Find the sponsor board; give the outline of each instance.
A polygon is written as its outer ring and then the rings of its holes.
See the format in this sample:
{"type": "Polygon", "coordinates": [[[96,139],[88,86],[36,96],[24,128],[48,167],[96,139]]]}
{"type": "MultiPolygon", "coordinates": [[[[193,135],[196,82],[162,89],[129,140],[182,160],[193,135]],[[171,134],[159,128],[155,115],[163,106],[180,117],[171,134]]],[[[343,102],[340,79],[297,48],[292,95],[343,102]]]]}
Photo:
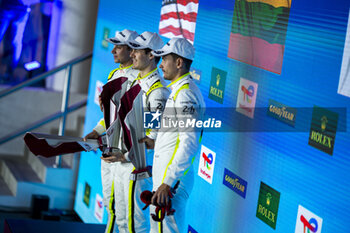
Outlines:
{"type": "Polygon", "coordinates": [[[103,199],[102,198],[99,194],[96,194],[95,200],[94,215],[97,220],[101,223],[102,223],[104,211],[103,199]]]}
{"type": "Polygon", "coordinates": [[[213,66],[211,76],[211,80],[209,92],[209,98],[217,102],[222,104],[223,102],[225,87],[227,72],[223,71],[214,67],[213,66]]]}
{"type": "Polygon", "coordinates": [[[289,125],[294,127],[295,125],[296,116],[297,112],[297,109],[289,107],[288,106],[278,102],[271,99],[269,99],[267,113],[268,116],[272,117],[281,121],[289,125]]]}
{"type": "Polygon", "coordinates": [[[102,40],[101,44],[102,48],[107,50],[108,48],[109,43],[105,40],[108,38],[109,38],[110,30],[110,29],[105,27],[103,30],[102,40]]]}
{"type": "Polygon", "coordinates": [[[326,109],[314,106],[310,131],[308,144],[330,155],[334,154],[333,153],[335,139],[339,115],[336,113],[326,109]]]}
{"type": "Polygon", "coordinates": [[[190,74],[194,81],[198,84],[200,84],[201,78],[201,74],[202,74],[201,70],[194,68],[191,67],[190,70],[190,74]]]}
{"type": "Polygon", "coordinates": [[[206,181],[211,184],[212,184],[213,177],[215,164],[216,157],[216,153],[211,150],[203,145],[201,147],[200,159],[198,171],[198,175],[206,181]]]}
{"type": "Polygon", "coordinates": [[[251,118],[254,118],[254,112],[256,100],[258,85],[257,83],[248,80],[243,78],[240,78],[240,82],[239,86],[237,102],[236,107],[236,111],[251,118]]]}
{"type": "Polygon", "coordinates": [[[199,233],[192,227],[190,226],[192,225],[188,225],[188,233],[199,233]]]}
{"type": "Polygon", "coordinates": [[[256,217],[258,218],[271,227],[271,228],[276,229],[277,219],[278,210],[279,208],[280,192],[279,192],[262,182],[261,181],[260,187],[256,217]]]}
{"type": "Polygon", "coordinates": [[[298,213],[296,223],[295,233],[321,233],[323,219],[313,213],[302,206],[300,204],[298,208],[298,213]]]}
{"type": "Polygon", "coordinates": [[[91,186],[86,182],[85,183],[84,193],[83,200],[83,204],[84,202],[86,206],[89,207],[90,201],[91,190],[91,186]]]}
{"type": "Polygon", "coordinates": [[[247,182],[232,172],[225,168],[224,173],[223,184],[235,192],[239,195],[244,198],[246,197],[247,183],[247,182]]]}

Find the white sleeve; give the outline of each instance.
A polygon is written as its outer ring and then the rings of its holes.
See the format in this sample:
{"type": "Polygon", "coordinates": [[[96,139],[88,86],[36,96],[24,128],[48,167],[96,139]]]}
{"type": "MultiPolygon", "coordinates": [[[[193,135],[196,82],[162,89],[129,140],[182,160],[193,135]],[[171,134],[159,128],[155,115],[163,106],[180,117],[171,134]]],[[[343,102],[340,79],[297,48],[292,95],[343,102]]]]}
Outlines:
{"type": "MultiPolygon", "coordinates": [[[[191,167],[191,163],[193,158],[196,154],[199,143],[200,130],[199,130],[192,126],[188,127],[178,128],[178,136],[176,145],[174,153],[170,164],[167,169],[165,178],[163,182],[171,187],[173,187],[178,180],[185,175],[187,170],[191,167]]],[[[177,120],[186,122],[195,120],[197,121],[200,117],[200,104],[194,93],[188,89],[180,91],[175,100],[176,116],[177,120]]]]}
{"type": "Polygon", "coordinates": [[[106,130],[105,126],[105,122],[103,118],[102,118],[93,129],[94,130],[99,134],[97,135],[102,135],[106,130]]]}
{"type": "MultiPolygon", "coordinates": [[[[166,104],[167,98],[168,100],[169,92],[167,88],[162,87],[154,90],[149,94],[148,99],[148,105],[149,111],[154,112],[155,112],[158,110],[162,113],[166,104]]],[[[153,129],[148,131],[147,130],[146,136],[150,138],[155,140],[157,136],[157,130],[153,129]]]]}

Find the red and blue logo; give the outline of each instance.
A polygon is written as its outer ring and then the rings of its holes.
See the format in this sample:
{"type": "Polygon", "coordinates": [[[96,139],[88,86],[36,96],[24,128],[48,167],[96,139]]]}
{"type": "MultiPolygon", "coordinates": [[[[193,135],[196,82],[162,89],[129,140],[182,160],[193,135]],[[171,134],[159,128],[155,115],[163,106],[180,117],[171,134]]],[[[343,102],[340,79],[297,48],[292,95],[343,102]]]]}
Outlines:
{"type": "Polygon", "coordinates": [[[302,215],[301,214],[300,221],[303,223],[304,227],[304,233],[316,233],[318,229],[318,223],[316,219],[315,218],[311,218],[309,221],[302,215]]]}
{"type": "Polygon", "coordinates": [[[305,208],[303,206],[299,205],[298,210],[297,220],[296,224],[295,233],[321,233],[322,229],[322,227],[323,219],[318,216],[305,208]]]}
{"type": "Polygon", "coordinates": [[[243,98],[243,100],[249,103],[251,103],[252,100],[251,99],[254,95],[254,88],[251,84],[247,89],[243,84],[241,87],[242,92],[244,93],[243,98]]]}
{"type": "Polygon", "coordinates": [[[213,154],[211,153],[210,152],[207,156],[205,152],[203,152],[202,155],[204,162],[204,166],[209,170],[211,169],[210,165],[212,164],[214,159],[213,158],[213,154]]]}

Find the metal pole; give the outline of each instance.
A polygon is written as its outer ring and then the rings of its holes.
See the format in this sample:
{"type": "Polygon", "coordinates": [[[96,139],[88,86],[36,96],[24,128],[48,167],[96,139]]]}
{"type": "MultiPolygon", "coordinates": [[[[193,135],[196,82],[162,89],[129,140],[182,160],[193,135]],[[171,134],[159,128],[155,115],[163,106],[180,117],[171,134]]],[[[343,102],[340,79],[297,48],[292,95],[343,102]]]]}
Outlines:
{"type": "MultiPolygon", "coordinates": [[[[64,86],[62,98],[61,113],[62,111],[63,115],[60,120],[59,126],[59,130],[58,135],[60,136],[64,136],[65,131],[65,127],[67,114],[67,108],[69,99],[70,87],[71,74],[72,70],[72,65],[69,65],[66,71],[66,74],[64,86]]],[[[55,163],[56,167],[60,168],[61,166],[62,161],[61,160],[61,156],[57,156],[56,158],[56,162],[55,163]]]]}

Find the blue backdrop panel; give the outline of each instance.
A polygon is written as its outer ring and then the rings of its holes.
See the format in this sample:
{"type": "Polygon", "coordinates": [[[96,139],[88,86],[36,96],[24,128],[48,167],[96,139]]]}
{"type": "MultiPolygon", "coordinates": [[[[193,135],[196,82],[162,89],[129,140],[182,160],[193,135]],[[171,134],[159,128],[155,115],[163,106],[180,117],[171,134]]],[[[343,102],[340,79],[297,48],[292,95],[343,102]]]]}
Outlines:
{"type": "MultiPolygon", "coordinates": [[[[244,132],[226,128],[221,132],[205,132],[202,144],[217,154],[212,164],[214,171],[211,184],[195,174],[195,184],[187,205],[186,223],[189,227],[189,231],[202,233],[217,232],[257,233],[278,232],[302,232],[295,226],[302,221],[298,217],[299,204],[319,217],[317,233],[349,232],[350,226],[350,203],[349,116],[350,98],[337,93],[348,23],[350,1],[336,1],[312,0],[307,1],[293,0],[291,5],[281,74],[276,74],[227,57],[235,2],[226,0],[220,1],[199,0],[199,4],[194,41],[196,55],[192,66],[201,72],[200,87],[208,108],[208,115],[214,115],[224,121],[226,126],[233,119],[245,126],[254,125],[253,130],[244,132]],[[311,123],[315,106],[327,109],[338,114],[337,131],[335,135],[332,155],[309,145],[310,130],[316,123],[311,123]],[[257,217],[257,213],[261,181],[278,192],[280,196],[275,230],[257,217]],[[220,112],[230,111],[234,112],[239,94],[241,78],[254,82],[258,85],[254,118],[250,118],[238,113],[234,118],[220,112]],[[266,114],[271,100],[297,109],[294,128],[287,124],[266,114]],[[222,104],[209,98],[213,67],[227,73],[222,104]],[[228,170],[239,178],[240,184],[245,183],[245,197],[239,194],[239,189],[223,184],[228,170]]],[[[112,46],[103,47],[102,42],[104,33],[109,31],[109,36],[113,36],[116,30],[131,29],[141,33],[146,30],[158,32],[161,7],[161,1],[150,0],[146,1],[137,0],[129,1],[100,0],[87,108],[85,134],[91,131],[102,115],[98,106],[94,102],[96,84],[98,80],[105,83],[109,72],[116,67],[111,54],[112,46]]],[[[99,222],[94,216],[94,206],[96,194],[102,196],[100,170],[100,152],[82,153],[76,196],[75,209],[85,222],[94,223],[99,222]],[[85,182],[91,186],[89,207],[83,202],[85,182]]],[[[201,153],[197,155],[193,167],[197,175],[201,153]]],[[[166,42],[167,38],[161,37],[166,42]]]]}

